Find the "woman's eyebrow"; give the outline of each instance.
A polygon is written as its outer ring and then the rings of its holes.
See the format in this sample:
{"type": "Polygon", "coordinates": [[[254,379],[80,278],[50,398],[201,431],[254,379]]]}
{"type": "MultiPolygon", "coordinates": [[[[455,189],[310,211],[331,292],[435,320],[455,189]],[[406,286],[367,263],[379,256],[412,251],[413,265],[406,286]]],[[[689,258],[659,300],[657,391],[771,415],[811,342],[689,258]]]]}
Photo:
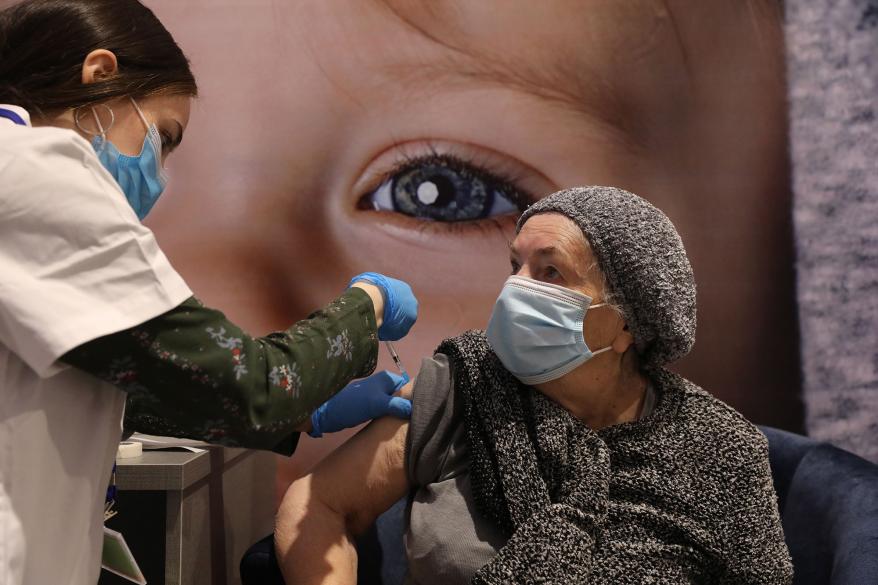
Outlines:
{"type": "Polygon", "coordinates": [[[566,259],[567,254],[565,253],[556,246],[551,245],[549,246],[541,247],[534,250],[533,254],[541,257],[548,258],[552,257],[553,258],[561,257],[566,259]]]}

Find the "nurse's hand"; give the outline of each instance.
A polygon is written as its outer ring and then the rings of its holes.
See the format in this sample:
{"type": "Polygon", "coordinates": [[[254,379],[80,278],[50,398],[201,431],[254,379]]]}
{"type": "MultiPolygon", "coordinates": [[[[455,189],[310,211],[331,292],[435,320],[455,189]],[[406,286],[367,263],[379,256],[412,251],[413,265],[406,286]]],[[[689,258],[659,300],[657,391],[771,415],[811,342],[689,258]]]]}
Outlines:
{"type": "Polygon", "coordinates": [[[410,286],[405,282],[372,272],[366,272],[355,277],[351,280],[350,287],[359,282],[366,282],[374,285],[381,290],[384,302],[383,323],[379,326],[378,333],[379,339],[383,341],[396,341],[406,336],[417,319],[418,313],[418,302],[414,295],[410,286]]]}
{"type": "Polygon", "coordinates": [[[411,418],[411,402],[405,398],[393,395],[409,382],[408,377],[400,376],[386,371],[382,371],[364,379],[352,382],[314,412],[311,417],[312,430],[308,434],[313,437],[320,437],[323,433],[334,432],[357,426],[372,419],[388,416],[404,419],[411,418]]]}

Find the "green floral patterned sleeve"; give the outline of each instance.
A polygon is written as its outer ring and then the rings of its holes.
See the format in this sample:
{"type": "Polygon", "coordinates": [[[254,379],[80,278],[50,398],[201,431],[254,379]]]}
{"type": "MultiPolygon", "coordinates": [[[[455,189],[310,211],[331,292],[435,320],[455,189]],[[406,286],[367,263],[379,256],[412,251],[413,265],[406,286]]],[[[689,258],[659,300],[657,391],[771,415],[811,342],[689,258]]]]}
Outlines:
{"type": "Polygon", "coordinates": [[[366,292],[353,287],[331,304],[288,329],[259,338],[250,337],[218,311],[205,307],[193,297],[178,307],[139,326],[86,343],[60,359],[113,384],[129,393],[125,427],[145,433],[192,438],[226,445],[273,450],[291,454],[299,436],[294,430],[308,418],[311,412],[351,381],[373,373],[377,360],[378,344],[373,304],[366,292]]]}

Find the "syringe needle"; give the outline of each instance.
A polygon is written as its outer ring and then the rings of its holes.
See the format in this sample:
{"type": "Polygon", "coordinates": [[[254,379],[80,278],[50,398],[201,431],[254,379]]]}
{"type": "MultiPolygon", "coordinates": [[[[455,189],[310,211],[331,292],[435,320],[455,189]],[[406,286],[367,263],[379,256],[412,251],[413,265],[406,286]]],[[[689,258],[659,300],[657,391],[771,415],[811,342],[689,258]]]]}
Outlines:
{"type": "Polygon", "coordinates": [[[385,345],[389,352],[396,366],[400,372],[405,378],[409,378],[409,377],[393,344],[391,341],[385,341],[385,345]]]}

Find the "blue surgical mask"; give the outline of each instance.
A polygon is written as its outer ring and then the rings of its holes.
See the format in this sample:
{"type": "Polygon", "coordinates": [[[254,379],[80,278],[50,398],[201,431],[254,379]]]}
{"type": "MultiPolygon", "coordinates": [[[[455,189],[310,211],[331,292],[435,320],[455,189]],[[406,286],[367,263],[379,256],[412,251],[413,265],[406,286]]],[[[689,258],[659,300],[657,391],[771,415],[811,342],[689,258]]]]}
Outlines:
{"type": "Polygon", "coordinates": [[[504,366],[524,384],[533,385],[557,379],[578,367],[596,355],[608,351],[611,347],[592,352],[583,338],[583,325],[585,314],[589,309],[601,307],[606,304],[591,305],[592,298],[564,287],[513,275],[507,280],[495,305],[487,330],[488,341],[504,366]]]}
{"type": "Polygon", "coordinates": [[[162,193],[167,183],[167,179],[161,164],[161,136],[155,124],[149,124],[136,102],[131,100],[147,131],[141,152],[138,156],[129,156],[121,154],[118,150],[107,138],[97,113],[92,111],[101,133],[91,141],[101,163],[116,180],[128,201],[141,221],[146,217],[162,193]]]}

